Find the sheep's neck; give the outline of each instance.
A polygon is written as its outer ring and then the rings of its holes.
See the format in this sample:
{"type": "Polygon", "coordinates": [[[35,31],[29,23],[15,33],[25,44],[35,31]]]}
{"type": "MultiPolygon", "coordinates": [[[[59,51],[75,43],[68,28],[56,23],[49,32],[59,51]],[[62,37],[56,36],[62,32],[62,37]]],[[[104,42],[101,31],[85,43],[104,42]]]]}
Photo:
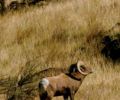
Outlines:
{"type": "Polygon", "coordinates": [[[69,81],[68,81],[68,87],[71,87],[72,84],[72,88],[74,88],[75,91],[77,91],[79,89],[79,87],[82,84],[82,81],[84,80],[85,77],[84,75],[80,75],[80,78],[78,79],[78,78],[73,76],[74,75],[66,74],[69,77],[69,81]],[[71,76],[72,76],[72,77],[71,76]],[[73,78],[74,77],[74,78],[73,78]],[[69,85],[70,85],[70,86],[69,85]]]}
{"type": "Polygon", "coordinates": [[[70,74],[65,74],[67,75],[73,79],[79,81],[81,81],[81,78],[79,78],[79,79],[70,74]]]}

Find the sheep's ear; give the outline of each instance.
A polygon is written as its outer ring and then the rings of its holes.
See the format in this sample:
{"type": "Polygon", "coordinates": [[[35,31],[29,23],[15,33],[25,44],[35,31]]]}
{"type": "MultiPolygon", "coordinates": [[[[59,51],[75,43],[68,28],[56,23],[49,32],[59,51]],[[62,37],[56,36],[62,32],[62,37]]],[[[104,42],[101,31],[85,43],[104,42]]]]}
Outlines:
{"type": "Polygon", "coordinates": [[[76,67],[75,69],[74,67],[72,72],[75,72],[76,71],[76,67]]]}

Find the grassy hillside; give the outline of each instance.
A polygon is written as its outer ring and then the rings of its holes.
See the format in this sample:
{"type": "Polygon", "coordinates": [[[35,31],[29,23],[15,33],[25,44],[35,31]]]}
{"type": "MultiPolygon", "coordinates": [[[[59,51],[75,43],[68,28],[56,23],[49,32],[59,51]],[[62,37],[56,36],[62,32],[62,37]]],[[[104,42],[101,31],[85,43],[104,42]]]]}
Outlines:
{"type": "MultiPolygon", "coordinates": [[[[101,40],[106,34],[112,34],[104,32],[108,30],[113,26],[120,21],[120,0],[67,0],[66,2],[52,3],[42,7],[32,7],[24,9],[14,12],[10,12],[3,16],[0,16],[0,74],[1,78],[10,76],[11,77],[18,75],[18,74],[21,69],[30,68],[27,64],[28,62],[32,63],[32,66],[35,66],[36,70],[42,70],[48,68],[48,67],[67,68],[70,64],[75,62],[80,59],[88,63],[94,69],[94,73],[86,78],[76,96],[76,100],[79,100],[81,97],[81,100],[119,100],[120,96],[120,64],[114,64],[103,57],[100,53],[101,47],[102,47],[101,40]]],[[[111,33],[115,35],[115,32],[111,33]]],[[[5,100],[2,96],[2,99],[5,100]]]]}

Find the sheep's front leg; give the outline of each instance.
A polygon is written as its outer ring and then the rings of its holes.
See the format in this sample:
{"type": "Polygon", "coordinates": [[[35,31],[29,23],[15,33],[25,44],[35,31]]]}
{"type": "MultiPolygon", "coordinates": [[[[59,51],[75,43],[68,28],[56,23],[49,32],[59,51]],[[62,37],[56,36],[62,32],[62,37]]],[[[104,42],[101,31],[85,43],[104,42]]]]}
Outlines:
{"type": "Polygon", "coordinates": [[[70,100],[74,100],[75,91],[74,93],[74,91],[70,91],[70,100]]]}
{"type": "Polygon", "coordinates": [[[68,100],[68,95],[64,95],[63,98],[64,96],[64,100],[68,100]]]}

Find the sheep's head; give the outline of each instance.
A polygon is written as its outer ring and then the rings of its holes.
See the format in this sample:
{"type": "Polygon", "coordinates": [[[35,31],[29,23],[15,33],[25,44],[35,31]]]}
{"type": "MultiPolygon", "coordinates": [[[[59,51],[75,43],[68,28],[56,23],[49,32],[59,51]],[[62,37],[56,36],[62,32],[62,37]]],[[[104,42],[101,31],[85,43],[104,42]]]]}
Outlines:
{"type": "Polygon", "coordinates": [[[92,73],[92,69],[90,67],[86,67],[88,66],[86,65],[81,61],[78,61],[77,64],[77,68],[79,72],[83,75],[87,75],[91,73],[92,73]]]}
{"type": "Polygon", "coordinates": [[[83,77],[91,73],[92,73],[92,69],[89,67],[83,62],[82,61],[78,61],[76,64],[73,64],[70,66],[69,73],[73,76],[78,79],[82,79],[80,78],[83,77]]]}

